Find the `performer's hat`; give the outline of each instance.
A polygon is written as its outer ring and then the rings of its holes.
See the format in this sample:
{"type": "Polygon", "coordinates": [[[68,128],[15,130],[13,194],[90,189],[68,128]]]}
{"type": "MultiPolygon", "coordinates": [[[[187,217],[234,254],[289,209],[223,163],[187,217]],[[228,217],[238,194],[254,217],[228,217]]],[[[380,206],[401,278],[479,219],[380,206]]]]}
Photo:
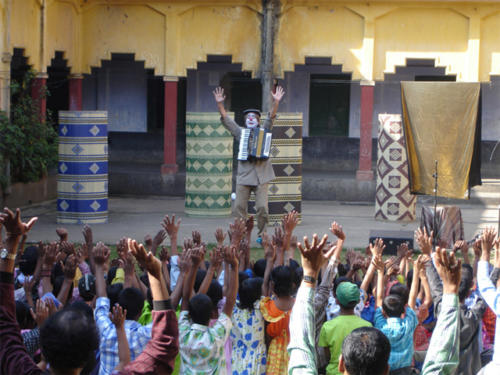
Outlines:
{"type": "Polygon", "coordinates": [[[257,109],[245,109],[243,112],[244,116],[245,115],[249,113],[254,113],[258,115],[260,118],[261,116],[261,111],[257,109]]]}

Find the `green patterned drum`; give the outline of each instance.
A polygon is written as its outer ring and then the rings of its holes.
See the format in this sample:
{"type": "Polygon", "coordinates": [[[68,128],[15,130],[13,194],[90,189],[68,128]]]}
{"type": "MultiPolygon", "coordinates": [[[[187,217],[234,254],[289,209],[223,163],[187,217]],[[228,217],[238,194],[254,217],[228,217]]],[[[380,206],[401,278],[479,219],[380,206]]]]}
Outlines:
{"type": "Polygon", "coordinates": [[[218,217],[231,215],[231,201],[233,154],[233,137],[220,122],[220,114],[216,112],[186,112],[186,186],[185,213],[190,216],[218,217]]]}

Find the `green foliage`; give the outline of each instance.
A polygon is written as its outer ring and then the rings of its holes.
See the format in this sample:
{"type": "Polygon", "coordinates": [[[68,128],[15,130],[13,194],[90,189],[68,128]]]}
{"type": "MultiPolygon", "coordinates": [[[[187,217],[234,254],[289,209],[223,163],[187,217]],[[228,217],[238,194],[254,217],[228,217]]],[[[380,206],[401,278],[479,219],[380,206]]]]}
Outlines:
{"type": "MultiPolygon", "coordinates": [[[[14,82],[11,86],[11,115],[9,120],[5,112],[0,112],[0,160],[10,160],[11,177],[13,182],[35,182],[47,175],[48,169],[55,165],[57,161],[57,134],[52,123],[48,121],[42,121],[39,117],[39,104],[31,98],[31,83],[34,76],[34,72],[28,72],[22,83],[14,82]]],[[[4,186],[7,180],[6,176],[1,176],[0,184],[4,186]]]]}

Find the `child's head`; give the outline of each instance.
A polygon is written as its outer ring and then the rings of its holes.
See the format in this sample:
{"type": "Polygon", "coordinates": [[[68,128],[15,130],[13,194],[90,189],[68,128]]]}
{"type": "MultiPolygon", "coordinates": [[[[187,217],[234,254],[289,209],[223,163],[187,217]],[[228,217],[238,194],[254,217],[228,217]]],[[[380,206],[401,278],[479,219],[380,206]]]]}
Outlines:
{"type": "Polygon", "coordinates": [[[206,270],[198,269],[196,275],[195,279],[194,288],[195,292],[198,292],[199,289],[202,284],[207,272],[206,270]]]}
{"type": "Polygon", "coordinates": [[[95,277],[91,274],[87,274],[83,276],[79,280],[78,284],[78,288],[80,297],[86,302],[92,301],[96,295],[95,277]]]}
{"type": "Polygon", "coordinates": [[[382,308],[383,312],[389,317],[401,317],[405,310],[405,304],[400,296],[396,294],[390,294],[383,299],[382,308]]]}
{"type": "Polygon", "coordinates": [[[400,283],[396,283],[390,288],[389,293],[390,294],[398,295],[402,300],[404,305],[408,304],[409,294],[409,290],[407,286],[403,284],[400,283]]]}
{"type": "Polygon", "coordinates": [[[223,297],[223,289],[222,287],[217,280],[212,280],[206,294],[212,301],[212,303],[214,307],[214,309],[217,309],[217,306],[219,302],[223,297]]]}
{"type": "Polygon", "coordinates": [[[263,278],[264,276],[266,266],[267,262],[266,259],[263,258],[258,260],[254,263],[253,270],[255,276],[263,278]]]}
{"type": "Polygon", "coordinates": [[[459,294],[458,292],[459,300],[462,304],[465,300],[470,294],[471,289],[473,285],[473,271],[472,267],[468,264],[462,264],[461,275],[461,279],[459,287],[459,294]]]}
{"type": "Polygon", "coordinates": [[[336,290],[336,299],[340,307],[345,310],[350,310],[354,308],[358,304],[360,300],[360,292],[359,287],[355,284],[347,281],[339,284],[336,290]]]}
{"type": "Polygon", "coordinates": [[[239,291],[239,301],[240,299],[239,307],[242,309],[253,309],[254,304],[261,296],[263,279],[259,277],[249,278],[245,280],[240,284],[239,291]]]}
{"type": "Polygon", "coordinates": [[[118,297],[118,302],[121,307],[127,310],[126,320],[137,320],[139,317],[143,308],[144,302],[144,295],[139,289],[130,287],[122,290],[118,297]]]}
{"type": "Polygon", "coordinates": [[[272,283],[272,289],[276,296],[281,297],[287,297],[291,295],[293,291],[294,282],[293,271],[287,266],[279,266],[274,268],[271,272],[270,278],[272,283]]]}
{"type": "Polygon", "coordinates": [[[117,302],[118,304],[118,299],[119,295],[123,289],[123,283],[114,283],[116,284],[109,285],[107,288],[107,294],[110,301],[110,306],[114,306],[117,302]]]}
{"type": "Polygon", "coordinates": [[[334,279],[333,288],[333,295],[336,296],[336,292],[339,285],[344,282],[352,282],[351,279],[348,278],[344,276],[342,276],[334,279]]]}
{"type": "Polygon", "coordinates": [[[188,308],[190,317],[194,323],[207,326],[212,316],[212,312],[214,308],[211,298],[204,294],[198,294],[190,299],[188,308]]]}
{"type": "Polygon", "coordinates": [[[21,257],[19,265],[20,270],[25,276],[32,275],[35,270],[38,258],[38,250],[36,246],[28,246],[24,251],[21,257]]]}

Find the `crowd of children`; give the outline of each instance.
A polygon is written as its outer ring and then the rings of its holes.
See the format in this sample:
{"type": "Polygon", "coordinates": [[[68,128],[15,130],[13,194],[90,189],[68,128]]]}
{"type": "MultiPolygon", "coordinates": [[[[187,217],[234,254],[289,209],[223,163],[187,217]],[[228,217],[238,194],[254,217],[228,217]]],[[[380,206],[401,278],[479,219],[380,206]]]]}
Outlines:
{"type": "Polygon", "coordinates": [[[385,245],[379,238],[364,251],[342,250],[346,235],[341,225],[333,221],[329,229],[335,239],[328,243],[327,235],[298,242],[292,234],[298,222],[297,212],[288,213],[272,235],[262,234],[264,258],[252,261],[250,248],[253,219],[234,221],[226,232],[219,227],[215,233],[215,245],[210,250],[198,231],[184,241],[181,252],[177,245],[180,220],[166,216],[156,237],[146,236],[144,244],[123,237],[116,245],[116,256],[104,243],[95,241],[90,226],[83,227],[83,243],[69,237],[64,227],[56,230],[58,241],[26,246],[28,234],[36,219],[23,223],[19,212],[5,209],[0,217],[0,374],[226,374],[231,375],[296,374],[500,374],[500,330],[494,329],[500,318],[500,242],[494,230],[488,229],[472,244],[473,261],[469,255],[469,243],[459,240],[448,249],[434,246],[433,234],[419,229],[415,233],[420,255],[405,245],[400,246],[395,257],[384,254],[385,245]],[[168,235],[171,246],[162,246],[168,235]],[[495,254],[494,264],[490,264],[492,250],[495,254]]]}

